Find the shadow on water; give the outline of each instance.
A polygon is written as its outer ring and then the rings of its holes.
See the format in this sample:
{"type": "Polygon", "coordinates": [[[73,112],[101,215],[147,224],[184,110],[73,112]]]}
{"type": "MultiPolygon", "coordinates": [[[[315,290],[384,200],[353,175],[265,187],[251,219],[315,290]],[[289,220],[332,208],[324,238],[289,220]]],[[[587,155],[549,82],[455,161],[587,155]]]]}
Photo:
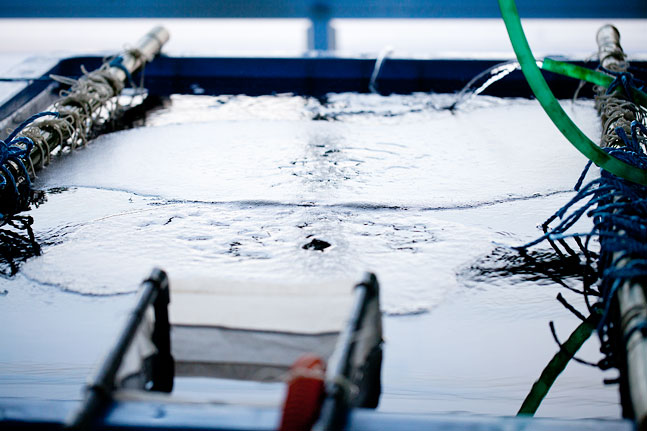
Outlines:
{"type": "Polygon", "coordinates": [[[29,216],[13,216],[0,230],[0,275],[7,277],[12,277],[18,272],[20,265],[30,258],[41,254],[41,248],[35,239],[32,227],[33,222],[33,218],[29,216]]]}
{"type": "Polygon", "coordinates": [[[498,247],[491,252],[458,271],[457,276],[466,287],[476,287],[484,282],[490,285],[512,285],[527,284],[531,286],[557,284],[571,290],[577,290],[576,286],[581,285],[583,277],[587,277],[594,272],[584,258],[578,255],[560,256],[552,250],[534,250],[522,253],[510,248],[498,247]]]}

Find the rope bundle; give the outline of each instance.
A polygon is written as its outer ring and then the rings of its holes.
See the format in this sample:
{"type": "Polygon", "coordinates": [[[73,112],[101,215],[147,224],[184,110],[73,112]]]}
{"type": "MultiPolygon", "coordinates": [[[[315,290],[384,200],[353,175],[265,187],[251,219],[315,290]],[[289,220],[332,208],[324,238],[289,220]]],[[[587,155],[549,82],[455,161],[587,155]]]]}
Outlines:
{"type": "MultiPolygon", "coordinates": [[[[31,182],[37,171],[50,163],[52,155],[74,150],[87,144],[88,140],[105,126],[119,117],[124,109],[117,98],[125,86],[124,80],[117,75],[122,72],[126,75],[126,79],[134,86],[131,74],[123,64],[123,56],[118,56],[105,62],[99,69],[89,72],[82,66],[83,75],[78,79],[53,75],[52,79],[70,88],[60,91],[61,98],[54,103],[50,111],[39,113],[29,118],[9,134],[8,138],[0,142],[0,227],[17,214],[28,209],[33,200],[31,182]]],[[[141,59],[143,55],[136,50],[128,50],[130,56],[141,59]]]]}
{"type": "MultiPolygon", "coordinates": [[[[635,403],[629,395],[628,363],[625,355],[627,342],[637,331],[647,338],[647,319],[644,315],[644,304],[632,309],[623,311],[618,298],[619,292],[629,284],[647,282],[647,187],[624,179],[603,170],[599,178],[582,187],[582,181],[592,162],[589,162],[576,185],[577,195],[544,223],[544,236],[517,249],[522,251],[545,240],[561,255],[566,253],[577,257],[576,252],[567,244],[566,239],[574,239],[586,261],[586,271],[583,275],[583,293],[590,316],[596,324],[603,358],[594,365],[603,369],[616,368],[620,370],[620,378],[613,382],[620,382],[623,408],[626,415],[641,421],[641,415],[633,412],[635,403]],[[593,230],[585,233],[570,233],[571,229],[584,214],[593,220],[593,230]],[[599,254],[590,249],[592,238],[598,238],[600,245],[599,254]],[[549,228],[549,224],[559,220],[556,226],[549,228]]],[[[646,108],[632,101],[631,95],[641,82],[628,73],[624,62],[615,70],[609,71],[616,77],[609,87],[597,86],[596,106],[602,122],[601,146],[606,153],[638,169],[647,170],[647,145],[646,108]]]]}

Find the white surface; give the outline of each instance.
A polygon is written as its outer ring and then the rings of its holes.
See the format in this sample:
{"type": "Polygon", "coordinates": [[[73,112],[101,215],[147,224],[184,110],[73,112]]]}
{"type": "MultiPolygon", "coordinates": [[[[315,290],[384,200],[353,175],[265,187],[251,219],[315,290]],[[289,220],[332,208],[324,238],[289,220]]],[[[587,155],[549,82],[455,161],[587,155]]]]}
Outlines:
{"type": "MultiPolygon", "coordinates": [[[[0,53],[58,54],[112,52],[133,44],[153,26],[161,24],[169,29],[171,38],[164,50],[168,55],[266,55],[301,54],[306,48],[306,34],[309,24],[308,20],[291,20],[173,19],[0,19],[0,27],[3,31],[0,53]]],[[[502,21],[497,19],[342,20],[338,19],[331,22],[336,31],[338,49],[345,54],[369,54],[373,56],[387,46],[393,46],[395,56],[493,56],[508,59],[513,54],[502,21]]],[[[530,44],[537,56],[552,54],[587,56],[596,52],[595,31],[610,20],[585,19],[575,20],[526,19],[523,23],[530,44]]],[[[647,20],[616,19],[611,21],[620,31],[624,48],[630,56],[647,54],[647,20]]]]}
{"type": "Polygon", "coordinates": [[[286,332],[304,334],[314,334],[340,331],[349,314],[352,301],[353,281],[347,281],[294,285],[242,282],[195,278],[181,281],[171,279],[170,285],[171,299],[170,308],[170,320],[173,325],[189,325],[263,331],[286,332]]]}
{"type": "MultiPolygon", "coordinates": [[[[334,24],[338,37],[338,48],[343,52],[379,52],[386,46],[391,46],[394,50],[394,56],[429,56],[445,58],[457,57],[478,58],[513,58],[514,56],[502,19],[422,19],[420,20],[336,20],[334,24]]],[[[569,20],[547,19],[524,19],[522,23],[531,48],[536,57],[542,57],[548,55],[560,55],[584,59],[597,52],[595,33],[602,25],[612,23],[619,29],[624,50],[632,58],[647,56],[647,20],[609,20],[587,19],[569,20]]]]}

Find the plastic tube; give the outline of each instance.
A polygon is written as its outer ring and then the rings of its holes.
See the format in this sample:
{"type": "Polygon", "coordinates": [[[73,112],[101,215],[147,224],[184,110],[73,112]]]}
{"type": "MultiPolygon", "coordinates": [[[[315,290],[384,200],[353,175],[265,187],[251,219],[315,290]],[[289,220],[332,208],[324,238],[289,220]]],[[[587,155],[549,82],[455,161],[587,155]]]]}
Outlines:
{"type": "Polygon", "coordinates": [[[563,75],[577,79],[583,80],[600,86],[608,87],[612,82],[614,78],[611,76],[595,70],[589,69],[568,63],[555,60],[546,57],[542,62],[541,68],[545,70],[563,75]]]}
{"type": "Polygon", "coordinates": [[[551,120],[564,136],[585,156],[599,167],[621,178],[643,185],[647,185],[647,171],[634,167],[611,156],[603,151],[580,130],[564,111],[548,86],[537,65],[522,28],[518,13],[514,0],[498,0],[504,22],[515,53],[527,81],[540,104],[551,120]]]}
{"type": "Polygon", "coordinates": [[[542,372],[540,377],[533,385],[530,392],[522,403],[517,415],[522,415],[533,416],[561,372],[563,372],[567,365],[584,343],[591,335],[595,328],[599,319],[597,315],[592,315],[580,324],[570,336],[565,343],[562,344],[559,351],[554,356],[542,372]]]}
{"type": "MultiPolygon", "coordinates": [[[[583,80],[593,84],[608,87],[613,82],[614,77],[598,71],[582,67],[568,63],[555,60],[546,57],[541,63],[541,68],[548,71],[577,79],[583,80]]],[[[644,106],[647,106],[647,94],[636,88],[631,88],[634,101],[644,106]]]]}

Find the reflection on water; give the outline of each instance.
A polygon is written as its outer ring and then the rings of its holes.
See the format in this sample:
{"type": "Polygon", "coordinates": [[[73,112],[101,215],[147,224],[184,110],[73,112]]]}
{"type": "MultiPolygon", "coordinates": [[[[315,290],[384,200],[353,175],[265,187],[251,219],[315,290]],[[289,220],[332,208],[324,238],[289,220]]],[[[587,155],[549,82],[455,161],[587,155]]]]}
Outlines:
{"type": "MultiPolygon", "coordinates": [[[[13,370],[16,363],[64,364],[72,353],[78,374],[65,381],[78,382],[101,356],[131,305],[138,284],[155,265],[175,276],[206,274],[222,278],[305,282],[352,276],[373,269],[380,279],[386,332],[383,411],[460,412],[512,415],[556,348],[546,325],[551,318],[565,328],[578,322],[554,302],[555,293],[572,284],[579,267],[540,250],[523,258],[508,248],[529,241],[540,233],[535,226],[571,195],[569,191],[584,161],[564,143],[533,101],[495,99],[481,96],[451,112],[432,108],[449,104],[454,95],[393,96],[338,94],[321,101],[287,95],[270,96],[172,97],[168,105],[149,114],[144,127],[102,136],[82,151],[56,161],[41,174],[36,185],[48,191],[48,203],[32,211],[34,235],[44,253],[27,260],[14,278],[1,281],[0,339],[12,349],[0,349],[0,387],[11,375],[12,389],[2,389],[0,396],[59,397],[13,370]]],[[[562,417],[615,417],[619,416],[615,389],[603,387],[601,372],[569,366],[538,414],[562,417]],[[565,404],[564,395],[577,401],[565,404]]],[[[587,132],[595,133],[599,125],[591,103],[574,106],[576,119],[587,132]]],[[[81,392],[73,383],[60,388],[70,399],[81,392]]],[[[596,355],[596,345],[581,354],[596,355]]]]}
{"type": "Polygon", "coordinates": [[[30,258],[40,255],[41,251],[40,245],[35,239],[32,227],[33,219],[31,216],[15,216],[5,222],[7,223],[0,228],[0,275],[7,277],[14,276],[18,271],[21,264],[30,258]]]}
{"type": "Polygon", "coordinates": [[[440,302],[447,292],[457,288],[453,270],[466,259],[489,251],[491,234],[462,224],[436,220],[423,210],[379,206],[299,204],[257,201],[213,203],[171,200],[133,195],[125,192],[79,187],[62,194],[50,195],[48,204],[34,212],[38,227],[37,235],[45,250],[43,256],[28,262],[22,269],[22,275],[38,285],[56,286],[61,290],[96,295],[133,292],[152,266],[161,266],[177,277],[198,274],[218,274],[221,278],[310,281],[316,279],[355,277],[368,268],[380,269],[383,285],[383,307],[387,313],[398,314],[428,310],[440,302]],[[322,247],[329,244],[324,253],[313,253],[309,245],[322,247]],[[415,272],[403,271],[404,263],[415,272]]]}
{"type": "Polygon", "coordinates": [[[497,247],[490,253],[481,257],[468,266],[458,271],[457,275],[465,286],[474,287],[486,285],[490,286],[511,285],[542,286],[559,284],[561,286],[572,289],[580,287],[582,278],[590,269],[586,262],[578,255],[561,256],[551,250],[533,250],[523,253],[511,248],[497,247]]]}

